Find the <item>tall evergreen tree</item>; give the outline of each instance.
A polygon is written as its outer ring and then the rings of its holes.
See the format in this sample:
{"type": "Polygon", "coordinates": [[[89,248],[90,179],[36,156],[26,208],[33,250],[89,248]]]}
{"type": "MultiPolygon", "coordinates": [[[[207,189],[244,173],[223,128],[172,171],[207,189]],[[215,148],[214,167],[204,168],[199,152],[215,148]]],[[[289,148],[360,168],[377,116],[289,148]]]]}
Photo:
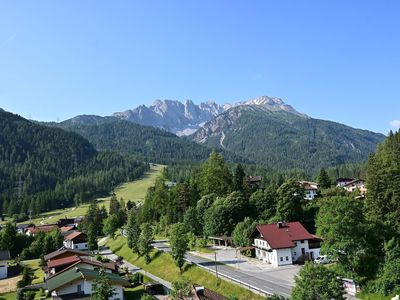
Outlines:
{"type": "Polygon", "coordinates": [[[318,182],[321,188],[330,188],[331,186],[331,182],[330,178],[328,174],[324,168],[322,168],[317,178],[317,182],[318,182]]]}
{"type": "Polygon", "coordinates": [[[201,166],[201,170],[199,176],[199,185],[202,195],[214,193],[219,196],[225,195],[231,190],[232,182],[232,176],[222,156],[215,151],[213,151],[207,161],[201,166]]]}
{"type": "Polygon", "coordinates": [[[127,234],[127,242],[128,246],[134,253],[139,254],[139,245],[140,227],[137,220],[137,216],[136,212],[132,211],[129,212],[128,220],[126,228],[127,234]]]}
{"type": "Polygon", "coordinates": [[[177,223],[172,226],[172,227],[169,240],[171,248],[171,254],[173,259],[175,263],[179,268],[181,273],[184,262],[184,257],[188,248],[188,240],[187,231],[184,224],[182,223],[177,223]]]}
{"type": "Polygon", "coordinates": [[[106,272],[102,267],[99,271],[99,277],[94,281],[93,286],[93,291],[91,297],[91,299],[96,300],[107,300],[114,296],[116,294],[115,291],[106,275],[106,272]]]}
{"type": "Polygon", "coordinates": [[[292,179],[287,181],[279,187],[278,192],[277,214],[278,218],[282,221],[301,221],[303,214],[302,203],[304,200],[304,190],[300,186],[295,180],[292,179]]]}
{"type": "Polygon", "coordinates": [[[138,243],[140,255],[144,256],[145,262],[148,263],[150,262],[150,258],[151,244],[153,240],[153,230],[150,223],[145,223],[141,225],[141,230],[138,243]]]}
{"type": "Polygon", "coordinates": [[[233,179],[233,187],[234,191],[239,191],[243,192],[244,190],[244,182],[246,175],[242,165],[240,163],[236,166],[233,179]]]}

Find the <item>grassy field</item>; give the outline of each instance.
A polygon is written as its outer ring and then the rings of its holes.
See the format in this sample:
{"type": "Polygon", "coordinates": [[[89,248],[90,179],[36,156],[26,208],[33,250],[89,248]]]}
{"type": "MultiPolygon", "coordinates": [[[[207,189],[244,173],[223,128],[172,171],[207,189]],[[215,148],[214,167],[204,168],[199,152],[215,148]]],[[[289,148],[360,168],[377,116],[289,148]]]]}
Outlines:
{"type": "Polygon", "coordinates": [[[196,266],[185,265],[183,274],[181,275],[179,270],[174,263],[170,255],[166,253],[158,251],[152,251],[152,262],[146,265],[142,257],[139,257],[132,253],[131,249],[129,249],[126,243],[126,239],[119,235],[115,240],[108,240],[107,245],[112,251],[121,256],[133,264],[159,277],[171,282],[179,280],[184,277],[190,280],[192,282],[204,286],[221,294],[228,298],[234,296],[238,297],[239,299],[254,300],[265,299],[265,298],[255,294],[240,286],[223,280],[217,285],[216,277],[208,272],[196,266]]]}
{"type": "Polygon", "coordinates": [[[365,300],[389,300],[393,297],[389,296],[384,296],[376,294],[369,294],[359,293],[361,294],[357,294],[357,298],[365,300]]]}
{"type": "Polygon", "coordinates": [[[133,288],[125,288],[124,291],[124,298],[127,300],[140,300],[141,296],[145,294],[144,287],[141,285],[138,286],[133,288]]]}
{"type": "MultiPolygon", "coordinates": [[[[148,188],[153,185],[157,176],[161,174],[161,170],[165,167],[162,165],[151,164],[151,169],[140,178],[134,181],[125,183],[117,187],[114,191],[118,199],[123,198],[127,201],[128,200],[134,201],[137,203],[143,202],[148,188]]],[[[69,218],[86,215],[85,214],[90,204],[84,204],[77,207],[65,208],[43,213],[39,217],[22,223],[45,224],[50,224],[55,223],[62,218],[69,218]]],[[[108,211],[110,196],[102,199],[98,199],[99,206],[104,205],[108,211]]]]}
{"type": "Polygon", "coordinates": [[[16,298],[16,292],[9,292],[11,293],[0,294],[0,300],[15,300],[16,298]]]}
{"type": "Polygon", "coordinates": [[[42,269],[39,265],[40,261],[40,259],[35,259],[31,260],[26,260],[21,262],[22,265],[30,267],[33,272],[34,276],[34,278],[32,282],[32,284],[35,284],[43,282],[44,277],[44,273],[42,269]]]}

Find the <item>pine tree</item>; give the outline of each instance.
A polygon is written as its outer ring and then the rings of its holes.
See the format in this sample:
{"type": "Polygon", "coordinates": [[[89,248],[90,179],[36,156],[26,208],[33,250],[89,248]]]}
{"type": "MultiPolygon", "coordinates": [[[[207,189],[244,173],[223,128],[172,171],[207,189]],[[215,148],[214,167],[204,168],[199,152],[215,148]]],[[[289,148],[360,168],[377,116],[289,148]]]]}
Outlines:
{"type": "Polygon", "coordinates": [[[135,212],[134,211],[130,211],[129,213],[128,220],[126,228],[127,234],[127,242],[128,246],[134,253],[139,254],[139,245],[138,245],[140,233],[140,229],[139,225],[137,221],[137,216],[135,212]]]}
{"type": "Polygon", "coordinates": [[[329,176],[324,168],[322,168],[317,178],[317,182],[318,182],[321,188],[330,188],[331,186],[331,180],[329,176]]]}
{"type": "Polygon", "coordinates": [[[144,258],[146,263],[150,263],[150,258],[151,244],[153,240],[153,230],[150,223],[145,223],[141,225],[141,230],[138,243],[140,255],[145,257],[144,258]]]}
{"type": "Polygon", "coordinates": [[[240,164],[239,163],[236,167],[236,168],[234,173],[233,184],[234,191],[239,191],[243,192],[244,190],[244,180],[246,176],[245,172],[242,165],[240,164]]]}
{"type": "Polygon", "coordinates": [[[177,223],[173,225],[170,235],[169,243],[170,243],[172,257],[175,263],[179,268],[181,273],[184,262],[184,257],[188,248],[188,240],[187,231],[184,224],[182,223],[177,223]]]}
{"type": "Polygon", "coordinates": [[[91,299],[96,300],[107,300],[116,294],[114,289],[111,285],[109,280],[107,277],[106,272],[103,268],[99,270],[99,276],[95,281],[93,284],[93,292],[91,296],[91,299]]]}

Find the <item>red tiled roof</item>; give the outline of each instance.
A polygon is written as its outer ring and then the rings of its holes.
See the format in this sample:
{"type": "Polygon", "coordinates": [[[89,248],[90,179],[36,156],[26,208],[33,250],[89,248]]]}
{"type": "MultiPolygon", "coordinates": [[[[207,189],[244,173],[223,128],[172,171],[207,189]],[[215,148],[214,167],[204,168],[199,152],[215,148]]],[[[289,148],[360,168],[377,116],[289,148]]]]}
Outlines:
{"type": "Polygon", "coordinates": [[[41,226],[29,227],[25,230],[27,231],[31,231],[32,233],[45,232],[49,232],[56,229],[58,230],[58,226],[56,225],[43,225],[41,226]]]}
{"type": "Polygon", "coordinates": [[[75,227],[76,226],[64,226],[60,228],[61,233],[62,232],[65,232],[73,230],[75,227]]]}
{"type": "Polygon", "coordinates": [[[84,233],[77,231],[75,232],[74,232],[65,237],[65,240],[72,240],[81,235],[84,234],[84,233]]]}
{"type": "Polygon", "coordinates": [[[62,259],[49,260],[47,264],[48,268],[60,267],[60,266],[72,264],[76,262],[80,261],[80,257],[76,256],[69,256],[71,257],[60,258],[62,259]]]}
{"type": "Polygon", "coordinates": [[[291,248],[295,246],[293,241],[315,239],[303,226],[300,222],[290,222],[288,223],[282,223],[281,227],[277,224],[272,224],[260,225],[256,227],[256,229],[268,243],[273,249],[287,248],[291,248]]]}
{"type": "Polygon", "coordinates": [[[69,252],[70,253],[76,254],[78,256],[85,256],[89,255],[89,253],[82,251],[61,247],[61,248],[44,256],[45,261],[52,259],[69,252]]]}

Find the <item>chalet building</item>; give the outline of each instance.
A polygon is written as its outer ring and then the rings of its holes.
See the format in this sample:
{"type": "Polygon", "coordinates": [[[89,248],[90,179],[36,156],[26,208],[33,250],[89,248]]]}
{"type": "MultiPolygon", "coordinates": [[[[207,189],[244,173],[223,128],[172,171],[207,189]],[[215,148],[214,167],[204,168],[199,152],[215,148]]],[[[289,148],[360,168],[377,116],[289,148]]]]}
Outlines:
{"type": "MultiPolygon", "coordinates": [[[[46,280],[47,288],[53,300],[72,299],[90,299],[91,295],[93,292],[93,284],[99,277],[99,269],[91,269],[83,267],[78,267],[72,266],[67,268],[51,277],[46,280]]],[[[115,273],[107,272],[105,274],[115,293],[109,300],[120,300],[124,299],[123,291],[125,286],[130,286],[130,282],[115,273]]]]}
{"type": "Polygon", "coordinates": [[[248,183],[251,188],[259,188],[261,186],[262,178],[261,176],[248,176],[247,179],[248,183]]]}
{"type": "Polygon", "coordinates": [[[57,222],[57,226],[61,228],[61,227],[68,226],[74,226],[75,224],[75,219],[73,218],[68,218],[66,217],[61,219],[57,222]]]}
{"type": "Polygon", "coordinates": [[[35,236],[37,233],[42,232],[48,233],[54,230],[59,230],[58,226],[55,224],[50,224],[48,225],[42,225],[36,226],[34,225],[25,229],[25,233],[29,236],[35,236]]]}
{"type": "Polygon", "coordinates": [[[116,263],[112,262],[108,263],[103,263],[91,257],[87,256],[81,256],[75,255],[68,257],[50,260],[48,261],[46,266],[44,269],[47,278],[55,275],[67,268],[73,267],[90,269],[93,270],[97,270],[100,268],[105,268],[106,272],[113,273],[117,273],[117,267],[116,263]]]}
{"type": "Polygon", "coordinates": [[[87,252],[72,249],[64,248],[66,247],[61,247],[61,248],[44,256],[44,259],[46,263],[51,260],[54,260],[68,257],[73,256],[87,256],[90,254],[87,252]]]}
{"type": "Polygon", "coordinates": [[[319,256],[320,250],[320,244],[321,240],[307,231],[300,222],[292,222],[286,223],[281,222],[274,224],[258,225],[251,235],[254,240],[255,253],[257,258],[271,264],[276,267],[286,265],[290,265],[294,263],[300,263],[308,260],[312,260],[319,256]]]}
{"type": "Polygon", "coordinates": [[[80,250],[88,250],[87,234],[77,231],[66,236],[64,240],[63,244],[65,248],[80,250]]]}
{"type": "Polygon", "coordinates": [[[349,183],[355,180],[354,178],[338,178],[336,181],[336,186],[342,188],[349,183]]]}
{"type": "Polygon", "coordinates": [[[4,250],[6,251],[0,251],[0,279],[2,279],[7,278],[8,274],[8,262],[10,259],[10,254],[9,250],[4,250]]]}
{"type": "Polygon", "coordinates": [[[365,186],[365,181],[360,179],[357,179],[350,182],[349,182],[342,187],[348,191],[348,192],[352,192],[356,190],[359,190],[361,194],[365,194],[367,191],[366,187],[365,186]]]}
{"type": "Polygon", "coordinates": [[[319,188],[319,184],[314,182],[306,181],[299,181],[300,186],[304,189],[305,193],[304,199],[307,200],[313,200],[317,195],[318,190],[319,188]]]}

